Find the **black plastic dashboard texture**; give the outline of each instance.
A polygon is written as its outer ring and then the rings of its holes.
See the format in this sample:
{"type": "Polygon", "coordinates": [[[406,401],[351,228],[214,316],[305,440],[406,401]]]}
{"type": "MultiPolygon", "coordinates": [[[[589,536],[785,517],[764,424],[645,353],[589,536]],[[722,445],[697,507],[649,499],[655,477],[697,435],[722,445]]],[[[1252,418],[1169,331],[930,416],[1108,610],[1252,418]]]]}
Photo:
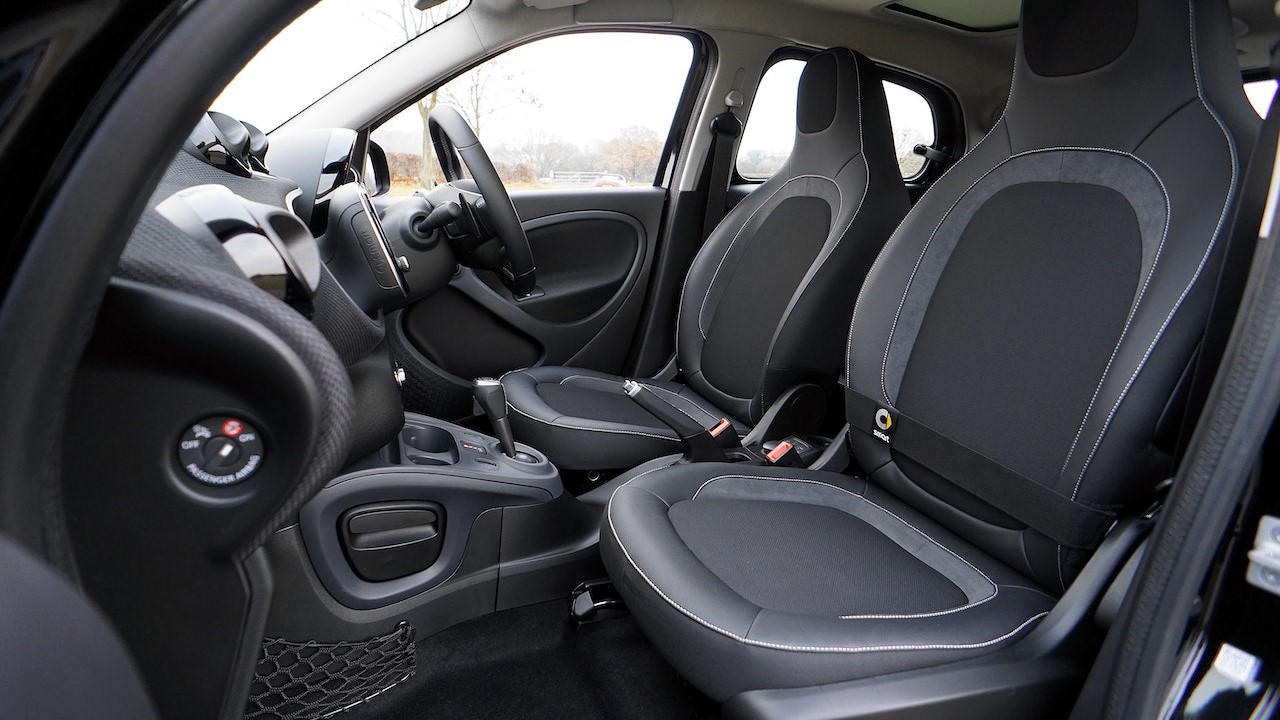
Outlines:
{"type": "MultiPolygon", "coordinates": [[[[77,371],[63,453],[63,488],[70,532],[86,572],[84,585],[124,635],[147,678],[165,715],[196,717],[185,710],[244,704],[239,680],[251,674],[273,585],[254,551],[344,465],[357,427],[357,407],[346,364],[317,325],[247,279],[214,237],[192,238],[150,208],[142,216],[119,262],[110,292],[100,309],[94,336],[77,371]],[[177,467],[177,442],[187,426],[207,415],[243,417],[263,433],[266,457],[253,477],[230,488],[200,488],[177,467]]],[[[206,165],[186,153],[178,153],[148,205],[152,208],[180,189],[208,183],[224,185],[243,198],[284,208],[296,185],[263,175],[243,179],[206,165]]],[[[358,322],[344,353],[353,358],[381,343],[381,328],[358,322]]],[[[353,327],[349,317],[333,325],[353,327]]],[[[343,307],[332,301],[330,317],[343,307]]]]}
{"type": "Polygon", "coordinates": [[[212,270],[201,277],[188,275],[181,291],[133,281],[113,280],[74,382],[63,450],[63,489],[70,533],[83,567],[84,586],[125,636],[165,716],[181,716],[182,707],[212,708],[239,703],[232,688],[252,664],[271,587],[269,579],[254,571],[253,551],[344,459],[350,427],[350,386],[336,357],[300,315],[269,317],[261,311],[285,305],[253,286],[251,293],[212,270]],[[213,413],[241,418],[262,431],[266,457],[253,477],[231,487],[209,488],[189,478],[178,465],[178,441],[186,426],[213,413]]]}
{"type": "MultiPolygon", "coordinates": [[[[351,386],[343,364],[326,338],[306,319],[248,281],[220,247],[208,246],[182,233],[152,209],[144,212],[118,266],[118,276],[161,288],[169,288],[233,308],[265,326],[298,353],[319,390],[323,422],[316,430],[316,450],[293,496],[281,506],[273,518],[247,545],[255,548],[336,472],[345,458],[353,423],[351,386]]],[[[178,189],[209,181],[220,183],[240,179],[202,164],[185,153],[179,154],[149,203],[150,208],[178,189]]],[[[294,186],[288,182],[260,176],[239,183],[231,189],[247,199],[282,205],[294,186]],[[257,197],[247,197],[251,187],[257,197]]]]}

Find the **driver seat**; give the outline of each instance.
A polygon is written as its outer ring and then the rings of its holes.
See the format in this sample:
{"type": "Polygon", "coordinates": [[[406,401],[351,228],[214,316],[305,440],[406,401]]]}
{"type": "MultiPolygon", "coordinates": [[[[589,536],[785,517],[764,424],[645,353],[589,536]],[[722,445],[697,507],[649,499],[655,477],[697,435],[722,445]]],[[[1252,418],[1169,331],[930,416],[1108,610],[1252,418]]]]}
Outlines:
{"type": "MultiPolygon", "coordinates": [[[[698,252],[685,279],[677,320],[676,360],[685,383],[647,381],[649,388],[708,429],[726,418],[740,434],[759,421],[772,402],[787,389],[804,381],[831,388],[840,370],[842,332],[866,273],[884,243],[910,207],[897,162],[883,86],[875,64],[847,48],[832,48],[810,58],[799,82],[796,114],[797,130],[790,158],[781,170],[731,210],[698,252]]],[[[510,371],[502,379],[516,436],[545,453],[560,469],[603,470],[631,467],[682,448],[674,431],[625,396],[622,377],[584,369],[546,366],[510,371]]]]}

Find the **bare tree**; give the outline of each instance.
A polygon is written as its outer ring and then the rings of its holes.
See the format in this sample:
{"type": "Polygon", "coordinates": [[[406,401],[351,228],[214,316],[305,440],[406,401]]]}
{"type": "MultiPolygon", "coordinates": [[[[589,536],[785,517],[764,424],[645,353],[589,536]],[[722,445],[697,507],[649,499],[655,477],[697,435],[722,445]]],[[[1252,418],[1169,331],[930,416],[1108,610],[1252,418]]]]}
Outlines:
{"type": "Polygon", "coordinates": [[[910,176],[915,174],[924,166],[925,157],[914,154],[914,147],[918,144],[928,144],[928,139],[922,130],[916,127],[909,126],[894,130],[895,146],[899,165],[904,176],[910,176]]]}
{"type": "Polygon", "coordinates": [[[483,63],[457,77],[438,90],[442,100],[456,107],[479,136],[485,123],[494,116],[516,108],[539,107],[540,103],[528,89],[523,71],[511,67],[510,59],[505,56],[498,56],[483,63]]]}
{"type": "MultiPolygon", "coordinates": [[[[426,10],[419,10],[414,7],[414,0],[400,0],[393,9],[377,6],[370,7],[370,11],[384,19],[402,32],[405,43],[438,25],[455,13],[454,3],[446,2],[432,7],[426,10]]],[[[438,88],[416,102],[415,106],[419,113],[422,125],[422,153],[420,162],[419,179],[424,187],[431,178],[442,177],[433,149],[428,129],[428,115],[440,102],[441,89],[438,88]]]]}
{"type": "Polygon", "coordinates": [[[581,151],[577,146],[561,137],[543,132],[535,132],[526,136],[514,150],[521,161],[531,166],[538,178],[548,177],[571,160],[581,155],[581,151]]]}
{"type": "Polygon", "coordinates": [[[640,126],[629,126],[622,129],[618,135],[606,142],[603,148],[603,154],[613,170],[620,172],[629,180],[644,180],[651,179],[656,170],[658,159],[662,153],[663,139],[657,131],[651,128],[640,126]]]}

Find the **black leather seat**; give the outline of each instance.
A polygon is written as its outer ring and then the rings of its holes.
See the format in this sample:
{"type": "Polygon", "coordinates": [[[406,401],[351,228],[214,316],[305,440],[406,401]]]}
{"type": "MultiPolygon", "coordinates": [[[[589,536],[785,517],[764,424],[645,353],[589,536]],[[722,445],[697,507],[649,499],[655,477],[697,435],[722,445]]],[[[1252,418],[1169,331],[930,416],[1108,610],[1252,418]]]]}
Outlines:
{"type": "MultiPolygon", "coordinates": [[[[682,292],[677,323],[677,360],[685,384],[648,382],[657,392],[709,429],[724,417],[742,432],[759,420],[778,395],[801,381],[832,385],[840,371],[842,332],[867,269],[909,206],[898,167],[883,88],[875,64],[848,49],[836,48],[815,55],[806,66],[798,89],[796,138],[786,166],[737,205],[716,228],[693,261],[682,292]]],[[[565,367],[537,367],[508,373],[502,378],[517,438],[541,450],[562,469],[623,469],[681,448],[670,428],[626,398],[619,376],[565,367]]]]}
{"type": "Polygon", "coordinates": [[[921,199],[880,254],[860,295],[849,335],[847,404],[853,456],[865,479],[803,470],[704,464],[653,470],[622,485],[609,502],[601,539],[603,558],[623,597],[651,640],[688,679],[717,700],[751,689],[817,685],[936,665],[989,652],[1018,641],[1053,607],[1117,516],[1141,509],[1172,465],[1168,443],[1181,408],[1170,400],[1192,360],[1207,316],[1227,223],[1258,121],[1245,102],[1225,2],[1025,0],[1011,94],[1003,117],[983,140],[921,199]]]}

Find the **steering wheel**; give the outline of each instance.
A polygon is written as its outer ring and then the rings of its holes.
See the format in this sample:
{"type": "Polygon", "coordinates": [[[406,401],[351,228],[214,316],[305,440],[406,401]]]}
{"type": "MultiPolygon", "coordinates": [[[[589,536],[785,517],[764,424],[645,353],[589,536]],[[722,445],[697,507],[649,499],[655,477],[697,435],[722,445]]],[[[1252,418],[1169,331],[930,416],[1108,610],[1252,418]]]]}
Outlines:
{"type": "Polygon", "coordinates": [[[486,218],[505,251],[505,259],[501,271],[514,296],[520,298],[529,295],[535,288],[535,265],[529,243],[517,213],[506,189],[473,129],[455,108],[442,104],[432,110],[428,117],[428,127],[433,146],[447,182],[451,184],[463,179],[462,162],[469,171],[480,194],[483,198],[486,218]]]}

